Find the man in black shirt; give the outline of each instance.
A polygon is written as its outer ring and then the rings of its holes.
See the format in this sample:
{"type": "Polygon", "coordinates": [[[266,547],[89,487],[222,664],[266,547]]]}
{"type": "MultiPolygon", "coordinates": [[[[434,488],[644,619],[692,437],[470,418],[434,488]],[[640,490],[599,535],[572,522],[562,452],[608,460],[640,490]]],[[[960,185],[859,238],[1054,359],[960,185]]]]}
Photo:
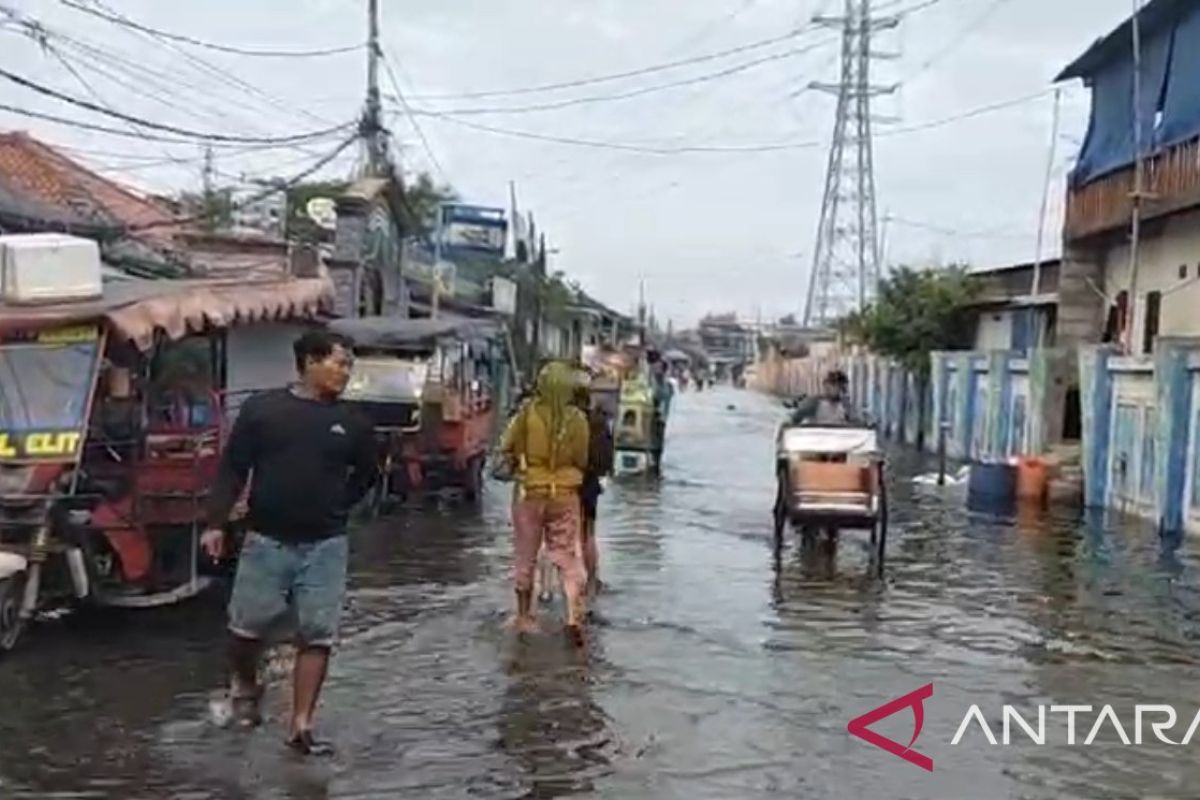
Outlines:
{"type": "Polygon", "coordinates": [[[351,341],[325,331],[308,331],[293,344],[300,382],[291,388],[258,393],[243,405],[228,442],[211,501],[209,524],[202,543],[212,558],[219,558],[225,547],[223,527],[249,478],[249,532],[241,552],[229,608],[232,677],[231,698],[236,716],[245,725],[260,723],[258,670],[264,641],[290,611],[297,625],[297,647],[293,679],[293,709],[288,744],[301,753],[327,753],[331,748],[313,738],[312,721],[334,643],[345,588],[348,556],[347,521],[350,509],[369,491],[377,474],[377,456],[371,424],[339,399],[348,381],[353,361],[351,341]]]}

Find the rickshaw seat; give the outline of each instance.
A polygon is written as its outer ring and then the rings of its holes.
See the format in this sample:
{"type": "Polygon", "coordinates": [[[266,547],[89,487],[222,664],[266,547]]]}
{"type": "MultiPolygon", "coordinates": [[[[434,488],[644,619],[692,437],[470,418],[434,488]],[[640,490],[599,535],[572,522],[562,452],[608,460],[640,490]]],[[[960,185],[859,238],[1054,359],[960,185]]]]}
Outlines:
{"type": "Polygon", "coordinates": [[[869,494],[872,490],[872,479],[870,467],[862,464],[810,461],[798,461],[793,466],[796,487],[799,491],[827,494],[869,494]]]}

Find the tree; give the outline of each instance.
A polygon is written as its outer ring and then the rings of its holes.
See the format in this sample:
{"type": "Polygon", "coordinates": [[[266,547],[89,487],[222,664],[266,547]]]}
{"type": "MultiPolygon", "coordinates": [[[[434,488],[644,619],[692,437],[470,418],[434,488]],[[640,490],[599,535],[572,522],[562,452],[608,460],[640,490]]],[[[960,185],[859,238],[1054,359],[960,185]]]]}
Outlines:
{"type": "Polygon", "coordinates": [[[874,352],[894,358],[924,381],[928,375],[931,355],[935,351],[961,348],[971,337],[971,319],[968,309],[976,291],[963,265],[943,269],[899,267],[881,284],[877,300],[861,312],[844,318],[838,327],[844,337],[861,342],[874,352]]]}
{"type": "MultiPolygon", "coordinates": [[[[437,224],[437,211],[441,204],[458,200],[458,194],[451,186],[437,184],[427,173],[419,173],[414,181],[405,188],[405,206],[400,209],[406,232],[428,235],[432,233],[437,224]]],[[[294,185],[288,191],[288,237],[310,241],[319,240],[324,236],[318,226],[308,217],[307,206],[310,200],[320,197],[336,198],[350,186],[349,181],[310,181],[294,185]]]]}
{"type": "Polygon", "coordinates": [[[946,269],[900,267],[896,269],[880,286],[877,300],[858,314],[852,314],[840,321],[838,328],[843,338],[864,344],[875,353],[892,357],[916,377],[919,426],[917,446],[922,446],[926,429],[928,386],[932,353],[939,350],[961,349],[971,338],[971,322],[969,307],[977,286],[969,279],[965,266],[953,266],[946,269]]]}
{"type": "Polygon", "coordinates": [[[417,175],[417,179],[405,187],[406,204],[403,210],[407,230],[430,234],[436,228],[438,209],[442,203],[458,201],[459,196],[454,188],[444,184],[436,184],[429,174],[423,172],[417,175]]]}
{"type": "Polygon", "coordinates": [[[210,231],[225,229],[232,225],[234,209],[233,191],[230,187],[216,189],[211,192],[180,192],[175,201],[176,207],[185,217],[194,218],[201,226],[210,231]]]}

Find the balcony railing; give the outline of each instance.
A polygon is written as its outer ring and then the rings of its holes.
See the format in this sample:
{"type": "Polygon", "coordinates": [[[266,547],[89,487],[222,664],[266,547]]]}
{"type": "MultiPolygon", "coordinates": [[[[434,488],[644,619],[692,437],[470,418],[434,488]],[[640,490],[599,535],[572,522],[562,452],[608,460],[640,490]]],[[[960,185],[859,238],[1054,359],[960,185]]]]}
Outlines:
{"type": "MultiPolygon", "coordinates": [[[[1069,242],[1129,226],[1132,214],[1134,183],[1134,170],[1132,166],[1079,187],[1068,189],[1064,233],[1069,242]]],[[[1147,159],[1145,163],[1143,218],[1150,219],[1200,205],[1200,140],[1191,140],[1165,150],[1147,159]]]]}

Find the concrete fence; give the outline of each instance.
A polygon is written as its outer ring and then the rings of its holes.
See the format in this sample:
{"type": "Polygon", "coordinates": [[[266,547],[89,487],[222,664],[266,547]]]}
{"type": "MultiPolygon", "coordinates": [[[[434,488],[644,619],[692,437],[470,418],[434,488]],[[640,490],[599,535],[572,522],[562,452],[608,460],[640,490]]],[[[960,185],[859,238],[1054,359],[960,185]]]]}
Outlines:
{"type": "Polygon", "coordinates": [[[849,377],[851,401],[876,425],[887,439],[936,450],[940,424],[947,423],[947,449],[951,457],[965,461],[992,461],[1020,455],[1041,454],[1060,429],[1062,387],[1051,377],[1060,375],[1065,362],[1063,352],[1038,349],[1027,356],[1009,352],[940,352],[932,354],[926,382],[892,359],[868,353],[845,354],[821,358],[776,359],[756,366],[754,388],[776,395],[792,397],[820,392],[823,377],[830,369],[839,368],[849,377]]]}

